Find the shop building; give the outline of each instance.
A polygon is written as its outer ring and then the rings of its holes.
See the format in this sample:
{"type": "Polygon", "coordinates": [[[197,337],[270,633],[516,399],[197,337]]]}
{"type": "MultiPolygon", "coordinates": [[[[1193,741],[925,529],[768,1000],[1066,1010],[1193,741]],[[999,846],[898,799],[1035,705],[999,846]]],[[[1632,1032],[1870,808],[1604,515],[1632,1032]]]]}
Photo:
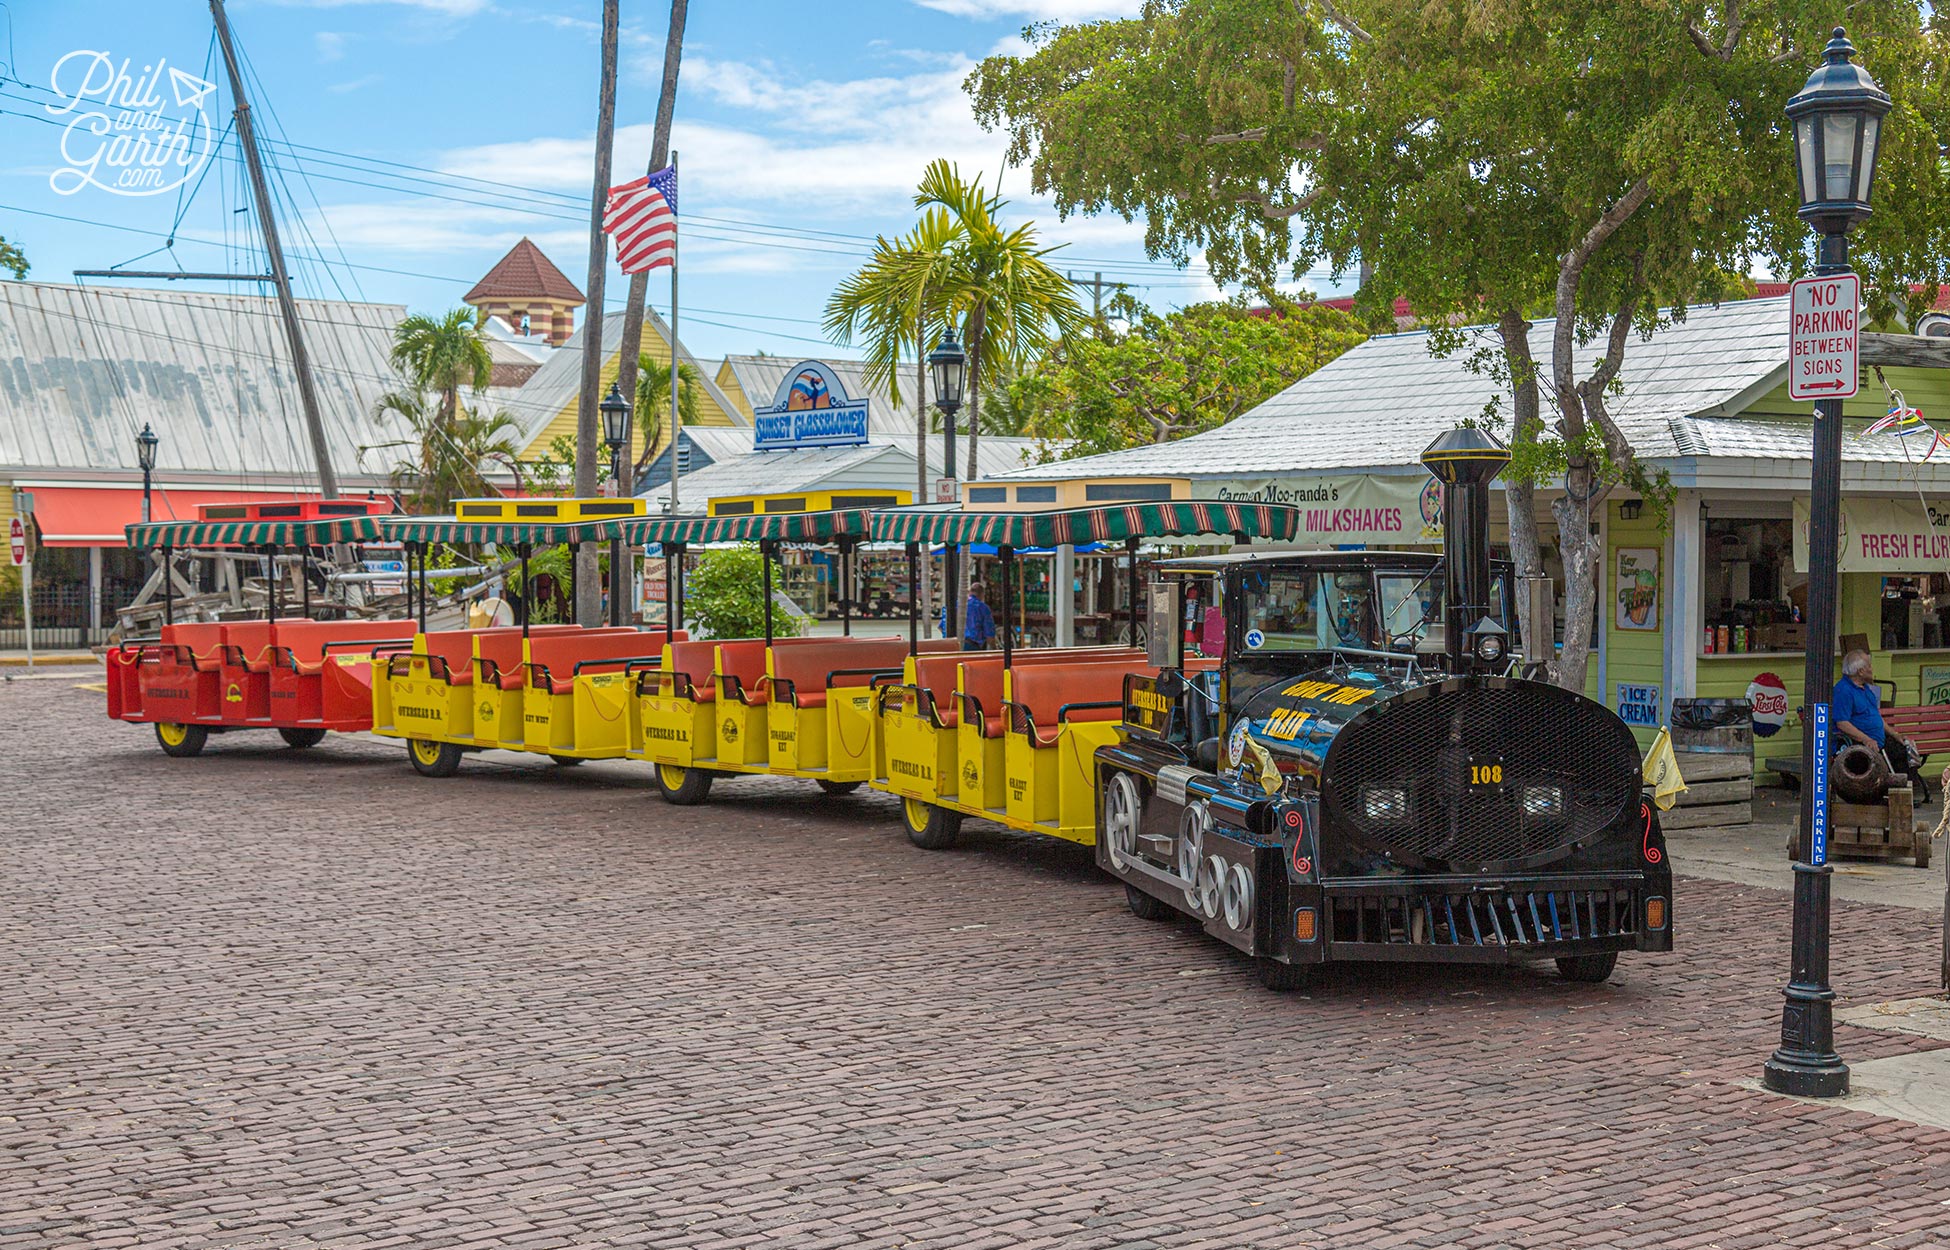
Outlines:
{"type": "MultiPolygon", "coordinates": [[[[1752,697],[1761,759],[1798,755],[1806,571],[1805,514],[1810,468],[1810,406],[1786,398],[1787,301],[1770,297],[1699,309],[1630,346],[1610,408],[1649,469],[1669,475],[1669,504],[1616,492],[1587,519],[1602,541],[1603,570],[1588,693],[1620,711],[1646,742],[1668,718],[1674,697],[1752,697]]],[[[1407,332],[1370,339],[1226,426],[1179,442],[1012,470],[990,486],[1186,477],[1192,497],[1269,499],[1302,507],[1309,546],[1435,546],[1441,542],[1439,500],[1415,457],[1435,436],[1462,420],[1509,412],[1510,396],[1492,377],[1469,368],[1470,347],[1443,358],[1430,353],[1427,334],[1407,332]]],[[[1950,343],[1932,337],[1867,334],[1859,394],[1846,405],[1840,633],[1867,646],[1897,705],[1950,701],[1950,444],[1926,458],[1933,436],[1867,432],[1897,396],[1950,435],[1950,343]]],[[[1556,492],[1539,490],[1539,533],[1548,544],[1557,530],[1548,508],[1556,492]]],[[[1557,631],[1562,629],[1561,569],[1549,549],[1545,559],[1557,590],[1557,631]]],[[[1473,346],[1496,351],[1495,334],[1485,327],[1473,346]]],[[[1549,343],[1552,323],[1539,321],[1531,341],[1549,343]]],[[[1580,376],[1587,375],[1600,344],[1580,355],[1580,376]]],[[[1507,543],[1507,522],[1493,530],[1493,540],[1507,543]]]]}

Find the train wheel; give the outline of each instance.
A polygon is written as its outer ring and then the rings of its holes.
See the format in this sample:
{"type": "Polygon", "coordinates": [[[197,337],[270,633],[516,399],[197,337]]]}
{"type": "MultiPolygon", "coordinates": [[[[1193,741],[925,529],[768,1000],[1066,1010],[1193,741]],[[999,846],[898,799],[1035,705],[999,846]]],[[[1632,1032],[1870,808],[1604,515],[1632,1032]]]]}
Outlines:
{"type": "Polygon", "coordinates": [[[708,796],[713,777],[710,770],[660,763],[653,770],[658,793],[670,804],[681,806],[702,804],[708,796]]]}
{"type": "Polygon", "coordinates": [[[155,731],[159,745],[166,755],[177,758],[194,757],[202,751],[207,742],[209,732],[207,727],[169,722],[156,722],[155,731]]]}
{"type": "Polygon", "coordinates": [[[824,780],[817,780],[817,784],[824,793],[828,795],[839,796],[849,794],[858,789],[863,783],[858,781],[844,782],[839,782],[824,780]]]}
{"type": "Polygon", "coordinates": [[[463,750],[455,744],[414,739],[408,742],[407,747],[410,761],[415,770],[424,776],[436,778],[452,777],[458,770],[463,758],[463,750]]]}
{"type": "Polygon", "coordinates": [[[1609,979],[1614,972],[1617,960],[1617,952],[1601,953],[1557,958],[1555,962],[1560,974],[1565,980],[1578,983],[1601,983],[1609,979]]]}
{"type": "Polygon", "coordinates": [[[955,845],[962,822],[962,813],[910,798],[903,800],[903,817],[909,839],[915,845],[923,849],[936,850],[948,849],[955,845]]]}
{"type": "Polygon", "coordinates": [[[1255,961],[1255,970],[1262,985],[1270,991],[1284,993],[1305,989],[1314,981],[1318,968],[1313,965],[1284,963],[1268,957],[1257,957],[1255,961]]]}
{"type": "Polygon", "coordinates": [[[1163,922],[1177,919],[1180,914],[1175,908],[1130,884],[1125,884],[1127,906],[1135,916],[1148,921],[1163,922]]]}
{"type": "Polygon", "coordinates": [[[579,765],[585,762],[585,757],[555,754],[550,754],[549,757],[556,765],[564,767],[571,767],[579,765]]]}
{"type": "Polygon", "coordinates": [[[322,742],[326,734],[325,729],[309,728],[286,728],[279,731],[280,736],[288,746],[294,749],[307,749],[322,742]]]}

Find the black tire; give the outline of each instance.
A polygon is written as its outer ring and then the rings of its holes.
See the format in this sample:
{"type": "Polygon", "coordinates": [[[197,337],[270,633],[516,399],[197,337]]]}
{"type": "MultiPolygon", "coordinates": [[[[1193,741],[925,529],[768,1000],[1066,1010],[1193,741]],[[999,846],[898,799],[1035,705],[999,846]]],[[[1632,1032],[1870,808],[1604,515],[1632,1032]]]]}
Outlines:
{"type": "Polygon", "coordinates": [[[326,737],[326,731],[321,728],[283,728],[278,731],[280,736],[287,745],[294,749],[307,749],[317,745],[326,737]]]}
{"type": "Polygon", "coordinates": [[[200,754],[208,740],[209,728],[198,725],[188,725],[171,722],[156,722],[155,732],[159,745],[166,755],[175,758],[189,758],[200,754]]]}
{"type": "Polygon", "coordinates": [[[825,794],[833,796],[840,796],[852,793],[860,787],[863,783],[859,781],[839,782],[817,779],[816,783],[825,794]]]}
{"type": "Polygon", "coordinates": [[[653,768],[653,777],[657,791],[666,802],[679,806],[688,806],[702,804],[708,797],[714,774],[706,769],[657,763],[653,768]]]}
{"type": "Polygon", "coordinates": [[[1127,883],[1125,887],[1127,905],[1132,913],[1139,918],[1150,921],[1159,922],[1171,921],[1180,918],[1181,914],[1178,910],[1135,886],[1127,883]]]}
{"type": "Polygon", "coordinates": [[[564,767],[571,767],[579,765],[585,762],[585,757],[581,757],[568,755],[550,754],[549,757],[556,765],[564,767]]]}
{"type": "Polygon", "coordinates": [[[903,822],[910,841],[919,848],[931,850],[943,850],[951,848],[956,844],[963,819],[962,813],[910,798],[902,802],[903,822]]]}
{"type": "Polygon", "coordinates": [[[1262,956],[1255,959],[1255,971],[1263,987],[1272,992],[1283,993],[1295,992],[1309,987],[1316,979],[1318,968],[1314,965],[1285,963],[1269,957],[1262,956]]]}
{"type": "Polygon", "coordinates": [[[422,775],[431,778],[446,778],[456,774],[464,756],[462,748],[455,744],[416,739],[407,741],[407,750],[412,767],[422,775]]]}
{"type": "Polygon", "coordinates": [[[1608,980],[1614,972],[1618,957],[1617,951],[1557,958],[1555,962],[1561,977],[1569,982],[1591,984],[1602,983],[1608,980]]]}

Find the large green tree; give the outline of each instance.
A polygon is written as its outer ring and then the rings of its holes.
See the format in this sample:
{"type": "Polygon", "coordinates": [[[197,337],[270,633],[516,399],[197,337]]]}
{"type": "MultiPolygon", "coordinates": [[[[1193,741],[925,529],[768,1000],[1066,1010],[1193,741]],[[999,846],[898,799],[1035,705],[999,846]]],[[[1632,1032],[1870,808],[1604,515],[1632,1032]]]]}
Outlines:
{"type": "MultiPolygon", "coordinates": [[[[1508,382],[1508,402],[1481,416],[1504,425],[1517,459],[1509,474],[1513,554],[1523,574],[1542,571],[1533,489],[1561,487],[1550,508],[1565,572],[1566,636],[1554,679],[1581,688],[1597,601],[1597,556],[1586,519],[1617,488],[1653,489],[1617,414],[1621,373],[1633,335],[1735,289],[1757,262],[1798,273],[1810,260],[1807,232],[1796,223],[1791,146],[1781,108],[1819,58],[1837,7],[1805,0],[1658,0],[1620,5],[1568,0],[1151,0],[1135,20],[1032,29],[1030,54],[988,59],[968,79],[980,118],[1009,130],[1013,158],[1032,162],[1034,188],[1054,195],[1062,211],[1112,211],[1144,220],[1151,253],[1183,260],[1200,250],[1217,278],[1264,287],[1317,265],[1366,271],[1359,309],[1377,317],[1403,297],[1432,329],[1437,350],[1467,351],[1508,382]],[[1553,318],[1547,342],[1532,342],[1535,319],[1553,318]]],[[[1897,100],[1885,129],[1877,215],[1860,237],[1860,267],[1883,305],[1931,300],[1943,271],[1945,179],[1932,126],[1941,110],[1942,37],[1912,0],[1865,0],[1848,13],[1865,61],[1897,100]]]]}
{"type": "Polygon", "coordinates": [[[1043,440],[1046,456],[1065,443],[1064,455],[1083,455],[1167,441],[1223,425],[1364,339],[1362,326],[1347,313],[1316,305],[1284,305],[1257,313],[1236,302],[1197,304],[1162,316],[1145,310],[1129,323],[1129,329],[1070,337],[1034,371],[1012,382],[1007,406],[1021,417],[1021,432],[1043,440]]]}
{"type": "Polygon", "coordinates": [[[11,271],[15,279],[24,279],[30,267],[24,254],[19,247],[0,236],[0,270],[11,271]]]}
{"type": "Polygon", "coordinates": [[[485,453],[473,454],[478,448],[492,448],[499,458],[504,444],[511,442],[512,418],[479,416],[463,406],[461,391],[483,391],[490,382],[492,362],[480,328],[483,318],[472,309],[461,308],[439,316],[411,314],[396,327],[389,360],[410,385],[380,397],[375,412],[402,418],[414,434],[411,458],[401,460],[392,473],[397,482],[407,482],[420,507],[442,509],[454,498],[486,493],[480,466],[485,453]]]}

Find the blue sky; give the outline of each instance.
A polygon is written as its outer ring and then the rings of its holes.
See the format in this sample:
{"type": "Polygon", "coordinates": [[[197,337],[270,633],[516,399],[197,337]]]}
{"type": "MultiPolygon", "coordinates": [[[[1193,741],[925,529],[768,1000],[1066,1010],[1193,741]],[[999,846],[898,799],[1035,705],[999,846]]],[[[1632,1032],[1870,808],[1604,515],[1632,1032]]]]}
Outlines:
{"type": "MultiPolygon", "coordinates": [[[[1170,307],[1216,294],[1204,274],[1144,260],[1140,226],[1111,217],[1058,221],[1051,205],[1028,194],[1027,170],[1001,170],[1002,139],[976,126],[960,82],[979,57],[1019,45],[1026,21],[1087,19],[1136,10],[1136,0],[740,0],[692,0],[674,137],[682,158],[684,340],[702,357],[762,349],[781,354],[819,350],[821,310],[835,283],[859,264],[872,236],[911,224],[910,191],[926,161],[943,155],[1001,182],[1012,219],[1035,218],[1066,268],[1128,282],[1153,306],[1170,307]]],[[[402,302],[417,310],[447,309],[521,235],[531,236],[579,286],[584,285],[598,59],[599,0],[232,0],[231,22],[263,92],[258,111],[290,202],[279,209],[300,294],[402,302]]],[[[63,195],[49,183],[64,157],[101,141],[66,129],[88,106],[50,117],[55,87],[77,94],[93,58],[56,63],[73,52],[100,52],[135,76],[160,58],[191,75],[221,79],[205,5],[134,0],[0,0],[0,163],[0,234],[26,248],[37,280],[66,282],[74,269],[115,266],[161,245],[173,227],[183,269],[261,272],[238,164],[217,158],[183,209],[176,192],[132,198],[90,184],[63,195]]],[[[668,0],[624,0],[615,182],[641,172],[649,151],[668,0]]],[[[215,129],[227,123],[229,92],[222,89],[204,104],[215,129]]],[[[669,288],[661,271],[651,280],[651,302],[665,308],[669,288]]],[[[626,280],[611,267],[608,302],[620,302],[626,280]]],[[[167,116],[193,116],[196,106],[171,99],[167,116]]],[[[176,268],[165,252],[136,267],[176,268]]]]}

